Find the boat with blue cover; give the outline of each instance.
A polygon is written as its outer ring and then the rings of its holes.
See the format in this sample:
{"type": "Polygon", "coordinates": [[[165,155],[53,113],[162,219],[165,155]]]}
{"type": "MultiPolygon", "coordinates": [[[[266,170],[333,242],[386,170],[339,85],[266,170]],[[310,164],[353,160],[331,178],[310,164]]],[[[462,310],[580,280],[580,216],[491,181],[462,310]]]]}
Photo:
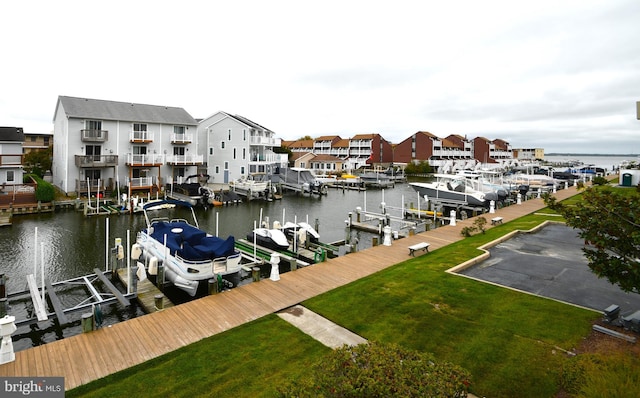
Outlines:
{"type": "Polygon", "coordinates": [[[193,297],[202,286],[206,286],[208,280],[217,279],[219,275],[226,275],[241,271],[241,253],[235,249],[235,240],[232,235],[225,239],[211,235],[199,228],[193,206],[187,202],[175,200],[165,200],[164,203],[153,202],[143,207],[147,227],[137,234],[136,242],[132,247],[131,258],[138,261],[138,266],[143,266],[149,275],[157,275],[160,263],[164,266],[164,279],[183,290],[193,297]],[[167,210],[167,206],[158,206],[165,204],[189,210],[192,218],[191,222],[181,218],[158,217],[150,219],[149,215],[153,212],[167,210]]]}

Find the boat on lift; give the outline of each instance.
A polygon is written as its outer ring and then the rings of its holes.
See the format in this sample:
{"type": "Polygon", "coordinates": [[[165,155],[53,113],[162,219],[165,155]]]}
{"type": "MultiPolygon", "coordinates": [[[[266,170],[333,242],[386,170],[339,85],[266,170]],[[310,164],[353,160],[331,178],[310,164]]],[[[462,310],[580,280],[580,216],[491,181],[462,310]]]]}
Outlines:
{"type": "Polygon", "coordinates": [[[271,229],[267,228],[257,228],[247,235],[247,240],[260,246],[268,248],[277,251],[288,250],[290,245],[285,234],[282,230],[275,228],[271,229]]]}
{"type": "Polygon", "coordinates": [[[309,224],[305,222],[298,222],[297,224],[292,222],[287,222],[282,226],[282,230],[290,240],[296,233],[298,236],[299,241],[307,240],[312,243],[319,243],[320,236],[318,232],[309,224]],[[303,240],[299,238],[304,237],[303,240]]]}
{"type": "Polygon", "coordinates": [[[175,286],[193,297],[202,289],[206,288],[208,280],[239,272],[241,268],[241,253],[235,249],[235,240],[232,235],[225,239],[211,235],[199,228],[196,216],[192,205],[187,202],[175,200],[164,200],[165,203],[153,202],[142,206],[147,226],[137,234],[136,243],[132,246],[131,257],[146,269],[149,275],[157,276],[160,263],[164,266],[164,277],[175,286]],[[150,214],[160,210],[169,211],[170,215],[176,214],[182,216],[185,212],[191,215],[191,221],[181,218],[160,217],[149,219],[150,214]],[[165,205],[175,205],[175,210],[170,209],[165,205]]]}
{"type": "Polygon", "coordinates": [[[425,183],[421,182],[413,182],[408,184],[422,196],[426,195],[430,200],[455,201],[465,203],[471,206],[489,207],[491,200],[498,202],[498,195],[494,192],[483,192],[475,188],[473,183],[463,175],[447,174],[435,174],[435,181],[425,183]]]}

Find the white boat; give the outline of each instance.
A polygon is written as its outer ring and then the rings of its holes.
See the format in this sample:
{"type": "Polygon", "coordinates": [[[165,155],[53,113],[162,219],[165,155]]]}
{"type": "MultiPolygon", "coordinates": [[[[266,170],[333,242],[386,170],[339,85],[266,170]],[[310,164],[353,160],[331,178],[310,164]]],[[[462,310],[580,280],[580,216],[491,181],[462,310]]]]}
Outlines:
{"type": "Polygon", "coordinates": [[[317,179],[312,170],[303,168],[294,167],[285,169],[284,174],[280,174],[281,186],[286,189],[298,192],[323,195],[327,195],[327,186],[317,179]]]}
{"type": "Polygon", "coordinates": [[[244,176],[239,179],[229,182],[229,188],[233,191],[248,198],[249,200],[263,197],[267,197],[268,190],[272,187],[270,181],[261,181],[256,175],[251,175],[247,177],[244,176]]]}
{"type": "Polygon", "coordinates": [[[282,226],[282,230],[285,234],[287,236],[291,238],[294,234],[298,234],[298,240],[302,243],[307,240],[313,243],[318,243],[320,238],[319,233],[309,224],[305,222],[298,222],[297,224],[292,222],[287,222],[282,226]]]}
{"type": "Polygon", "coordinates": [[[435,174],[436,181],[426,183],[416,182],[408,184],[422,196],[426,195],[429,199],[437,201],[455,201],[461,203],[465,203],[472,206],[477,206],[488,207],[491,200],[498,201],[498,195],[494,192],[482,192],[475,188],[470,180],[463,176],[450,174],[435,174]]]}
{"type": "Polygon", "coordinates": [[[288,250],[290,245],[284,233],[279,229],[257,228],[247,235],[247,240],[251,242],[255,242],[257,245],[278,251],[283,250],[288,250]]]}
{"type": "Polygon", "coordinates": [[[212,236],[199,228],[193,207],[187,202],[172,200],[167,200],[162,203],[157,202],[149,203],[143,207],[147,227],[137,234],[136,243],[132,246],[131,257],[147,270],[149,275],[157,275],[158,265],[163,264],[165,279],[186,292],[191,296],[195,296],[200,288],[205,289],[208,279],[217,279],[218,275],[225,275],[241,271],[241,253],[235,249],[235,240],[233,236],[224,239],[212,236]],[[149,215],[154,209],[165,210],[167,206],[163,205],[171,205],[189,210],[193,219],[191,223],[182,218],[172,219],[165,217],[149,219],[149,215]]]}

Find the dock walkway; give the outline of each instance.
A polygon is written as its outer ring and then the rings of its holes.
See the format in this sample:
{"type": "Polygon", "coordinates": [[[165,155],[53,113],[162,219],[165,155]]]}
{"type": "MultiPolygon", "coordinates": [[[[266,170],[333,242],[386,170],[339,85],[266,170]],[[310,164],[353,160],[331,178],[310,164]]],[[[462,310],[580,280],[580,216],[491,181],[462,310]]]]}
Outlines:
{"type": "MultiPolygon", "coordinates": [[[[85,333],[17,352],[15,361],[0,366],[0,377],[36,377],[61,376],[65,378],[65,389],[70,389],[133,366],[248,322],[293,306],[313,297],[409,259],[408,246],[427,241],[432,251],[462,239],[461,228],[473,225],[474,217],[462,221],[458,220],[455,226],[445,226],[396,241],[390,246],[378,246],[336,258],[291,272],[282,274],[279,281],[263,280],[139,317],[91,332],[85,333]]],[[[513,205],[497,210],[495,216],[500,216],[507,222],[545,207],[542,199],[531,199],[519,205],[513,205]]],[[[574,186],[557,192],[554,196],[560,201],[578,193],[574,186]]]]}

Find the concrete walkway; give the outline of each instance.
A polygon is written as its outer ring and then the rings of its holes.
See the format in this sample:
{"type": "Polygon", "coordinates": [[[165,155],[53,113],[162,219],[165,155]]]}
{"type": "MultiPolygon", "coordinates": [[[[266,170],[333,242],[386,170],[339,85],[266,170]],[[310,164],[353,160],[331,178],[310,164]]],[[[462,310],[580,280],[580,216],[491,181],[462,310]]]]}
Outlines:
{"type": "Polygon", "coordinates": [[[276,313],[279,317],[300,329],[301,331],[317,340],[326,346],[335,349],[347,345],[353,346],[368,342],[364,338],[348,330],[313,312],[300,305],[296,305],[276,313]]]}

